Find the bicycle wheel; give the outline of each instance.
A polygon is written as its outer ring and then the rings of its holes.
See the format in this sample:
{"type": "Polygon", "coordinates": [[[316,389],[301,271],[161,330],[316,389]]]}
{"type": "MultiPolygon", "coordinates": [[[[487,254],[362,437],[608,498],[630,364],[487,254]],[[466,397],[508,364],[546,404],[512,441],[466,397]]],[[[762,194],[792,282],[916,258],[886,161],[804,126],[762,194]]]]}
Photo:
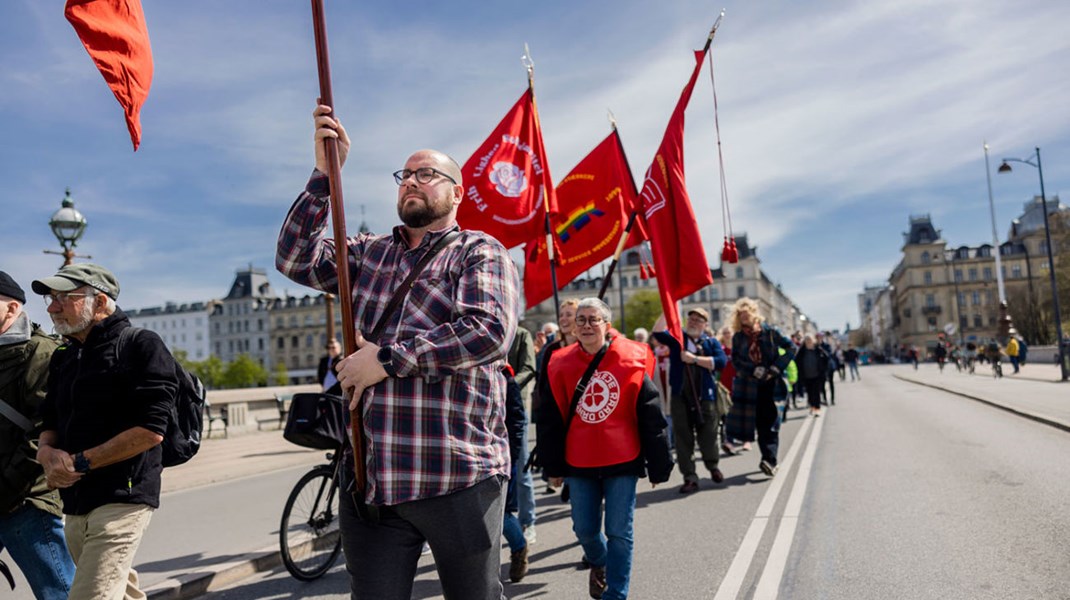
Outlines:
{"type": "Polygon", "coordinates": [[[335,563],[341,548],[338,513],[338,495],[331,466],[319,466],[304,475],[298,482],[287,499],[280,523],[280,536],[281,558],[288,572],[298,580],[311,581],[324,575],[335,563]]]}

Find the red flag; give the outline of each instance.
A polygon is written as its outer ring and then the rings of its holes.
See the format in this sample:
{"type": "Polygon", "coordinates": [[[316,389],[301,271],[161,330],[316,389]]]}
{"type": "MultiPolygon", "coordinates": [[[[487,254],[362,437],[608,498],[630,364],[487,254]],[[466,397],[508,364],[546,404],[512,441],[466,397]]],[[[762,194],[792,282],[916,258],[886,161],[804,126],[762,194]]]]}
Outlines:
{"type": "Polygon", "coordinates": [[[684,113],[688,104],[706,52],[695,51],[695,67],[673,113],[660,146],[646,176],[640,198],[643,217],[647,226],[663,309],[668,329],[677,340],[682,340],[681,322],[676,302],[713,282],[696,221],[686,189],[683,154],[684,113]]]}
{"type": "Polygon", "coordinates": [[[529,88],[481,146],[462,167],[462,174],[467,196],[458,209],[457,220],[462,228],[483,231],[496,238],[507,248],[512,248],[546,234],[544,194],[551,215],[558,210],[549,168],[546,162],[543,141],[533,94],[529,88]]]}
{"type": "MultiPolygon", "coordinates": [[[[558,261],[557,275],[559,289],[596,264],[613,255],[636,200],[636,193],[618,135],[615,130],[584,158],[560,183],[556,189],[559,213],[550,217],[558,261]]],[[[527,306],[532,307],[551,296],[553,292],[545,239],[544,234],[528,242],[526,254],[528,258],[524,273],[524,289],[527,306]]],[[[626,248],[636,245],[645,239],[640,227],[634,225],[626,248]]]]}
{"type": "Polygon", "coordinates": [[[149,93],[153,72],[153,63],[149,38],[140,0],[66,0],[65,15],[124,110],[127,124],[135,152],[140,144],[141,133],[139,116],[141,108],[149,93]]]}

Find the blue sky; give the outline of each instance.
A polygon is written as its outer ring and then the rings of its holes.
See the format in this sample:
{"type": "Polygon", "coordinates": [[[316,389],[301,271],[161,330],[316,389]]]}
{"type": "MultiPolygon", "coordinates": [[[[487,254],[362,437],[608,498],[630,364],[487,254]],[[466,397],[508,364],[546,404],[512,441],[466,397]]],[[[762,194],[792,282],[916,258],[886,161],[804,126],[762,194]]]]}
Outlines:
{"type": "MultiPolygon", "coordinates": [[[[735,229],[748,234],[769,274],[823,328],[858,324],[856,296],[865,284],[884,281],[896,263],[910,214],[930,214],[950,243],[979,244],[991,238],[982,144],[987,138],[995,170],[1002,156],[1024,157],[1041,145],[1047,191],[1070,202],[1070,35],[1070,3],[1030,0],[1010,4],[993,0],[810,1],[545,1],[536,3],[430,2],[387,3],[326,1],[336,108],[355,143],[344,174],[349,231],[360,224],[362,204],[371,230],[384,232],[397,222],[392,173],[414,149],[434,146],[464,162],[522,92],[527,78],[519,60],[527,41],[536,64],[536,91],[551,171],[557,182],[608,133],[607,108],[615,113],[633,169],[640,176],[651,160],[693,59],[721,7],[728,11],[713,48],[727,180],[735,229]]],[[[291,0],[143,0],[155,57],[155,80],[142,114],[143,146],[133,154],[120,109],[65,19],[60,0],[6,0],[0,7],[0,237],[5,243],[0,266],[23,284],[54,272],[60,260],[40,251],[58,246],[46,225],[68,186],[90,225],[78,250],[113,269],[123,286],[119,305],[131,308],[207,299],[225,294],[237,269],[249,263],[267,269],[278,292],[306,293],[273,270],[274,245],[280,223],[312,167],[310,114],[318,90],[308,1],[291,0]]],[[[686,116],[687,181],[711,265],[718,265],[722,231],[711,86],[704,70],[686,116]]],[[[1035,170],[1017,164],[1013,175],[992,175],[1000,237],[1039,187],[1035,170]]],[[[31,317],[46,319],[41,302],[31,301],[31,317]]]]}

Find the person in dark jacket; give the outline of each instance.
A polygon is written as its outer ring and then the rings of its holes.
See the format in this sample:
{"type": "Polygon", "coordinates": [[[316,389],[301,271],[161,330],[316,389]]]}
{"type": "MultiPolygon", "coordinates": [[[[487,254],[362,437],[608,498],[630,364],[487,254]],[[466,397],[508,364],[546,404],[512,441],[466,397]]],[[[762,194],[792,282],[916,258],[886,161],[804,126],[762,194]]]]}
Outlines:
{"type": "Polygon", "coordinates": [[[522,448],[526,441],[527,416],[520,387],[511,365],[507,364],[501,369],[506,379],[506,426],[509,438],[510,460],[510,475],[505,502],[503,528],[503,534],[510,548],[510,582],[519,583],[528,571],[529,546],[517,514],[519,510],[520,476],[526,460],[526,453],[522,453],[522,448]]]}
{"type": "Polygon", "coordinates": [[[50,358],[58,343],[29,318],[23,310],[26,299],[24,291],[7,273],[0,271],[0,404],[0,485],[0,550],[6,549],[25,577],[36,598],[43,600],[67,599],[75,569],[64,538],[59,494],[48,488],[42,468],[34,459],[37,449],[36,439],[40,426],[40,406],[45,396],[50,358]]]}
{"type": "Polygon", "coordinates": [[[116,348],[121,331],[131,326],[128,318],[115,304],[120,287],[113,273],[95,264],[66,265],[54,276],[32,282],[33,291],[45,296],[55,330],[69,341],[54,352],[50,365],[47,396],[42,406],[43,426],[37,456],[50,486],[59,489],[63,504],[66,538],[76,569],[69,598],[73,600],[97,600],[124,597],[143,598],[136,571],[131,568],[136,551],[154,510],[159,507],[162,463],[161,445],[174,405],[178,384],[175,361],[157,334],[142,329],[127,337],[121,352],[116,348]]]}
{"type": "Polygon", "coordinates": [[[341,387],[338,383],[336,370],[337,364],[341,359],[341,346],[337,339],[332,339],[327,342],[326,348],[327,354],[321,358],[317,370],[317,380],[325,392],[337,395],[341,395],[341,387]]]}
{"type": "Polygon", "coordinates": [[[825,375],[828,371],[829,357],[826,351],[817,345],[813,336],[807,334],[803,339],[803,344],[794,358],[799,371],[799,376],[806,391],[811,416],[819,416],[821,408],[821,390],[825,379],[825,375]]]}
{"type": "Polygon", "coordinates": [[[777,409],[774,398],[776,383],[794,357],[795,351],[791,341],[774,328],[764,324],[756,301],[741,297],[733,306],[732,322],[735,333],[732,342],[732,362],[737,371],[732,390],[733,405],[726,422],[727,437],[748,441],[753,440],[756,432],[761,455],[760,470],[771,477],[777,473],[780,413],[777,409]]]}
{"type": "Polygon", "coordinates": [[[541,388],[542,398],[536,410],[541,465],[558,486],[566,477],[570,488],[572,526],[591,568],[587,587],[591,597],[618,600],[627,598],[631,571],[636,485],[638,478],[648,476],[652,486],[668,480],[672,469],[665,422],[653,376],[655,364],[651,347],[617,336],[607,341],[611,317],[610,308],[599,298],[585,298],[578,303],[575,321],[579,343],[560,349],[548,361],[547,385],[541,388]],[[588,367],[601,353],[601,357],[585,386],[579,386],[588,367]]]}
{"type": "Polygon", "coordinates": [[[685,494],[696,492],[699,488],[694,456],[696,440],[704,463],[714,483],[722,483],[725,479],[719,468],[720,447],[718,441],[721,415],[717,414],[716,374],[726,366],[727,358],[719,341],[706,330],[709,320],[708,312],[701,308],[694,308],[688,311],[684,332],[684,347],[667,331],[655,331],[654,337],[670,349],[670,378],[671,398],[670,411],[674,426],[673,430],[679,470],[685,479],[678,492],[685,494]]]}

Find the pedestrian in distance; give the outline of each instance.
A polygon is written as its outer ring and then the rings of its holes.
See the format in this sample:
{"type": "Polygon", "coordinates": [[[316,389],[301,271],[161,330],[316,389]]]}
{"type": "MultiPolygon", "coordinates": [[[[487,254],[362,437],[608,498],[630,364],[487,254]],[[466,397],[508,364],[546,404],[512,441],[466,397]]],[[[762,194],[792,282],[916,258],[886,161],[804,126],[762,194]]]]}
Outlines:
{"type": "Polygon", "coordinates": [[[1006,353],[1012,365],[1014,374],[1019,374],[1019,357],[1020,349],[1018,341],[1016,337],[1016,333],[1012,330],[1006,346],[1006,353]]]}
{"type": "Polygon", "coordinates": [[[36,598],[43,600],[65,600],[68,596],[75,568],[65,542],[59,493],[48,487],[42,466],[34,460],[37,450],[36,439],[41,427],[40,408],[46,394],[49,362],[58,342],[30,320],[23,308],[26,302],[24,290],[5,272],[0,271],[0,552],[5,548],[25,577],[36,598]]]}
{"type": "Polygon", "coordinates": [[[844,359],[850,374],[852,382],[861,379],[858,366],[859,358],[859,353],[853,343],[849,343],[848,348],[844,353],[844,359]]]}
{"type": "Polygon", "coordinates": [[[116,598],[145,598],[132,562],[155,509],[159,508],[163,452],[161,446],[175,407],[178,384],[175,360],[157,333],[140,329],[124,333],[132,325],[116,302],[121,287],[113,273],[96,264],[75,264],[62,267],[54,276],[33,281],[33,291],[44,296],[56,331],[66,337],[67,343],[55,350],[50,363],[47,393],[42,409],[42,428],[37,455],[50,487],[59,488],[66,517],[64,528],[68,547],[76,567],[69,598],[73,600],[96,600],[116,598]]]}
{"type": "Polygon", "coordinates": [[[725,480],[719,467],[720,449],[718,441],[720,416],[717,411],[717,373],[725,367],[727,359],[720,343],[707,329],[709,321],[708,313],[703,308],[694,308],[688,311],[683,334],[683,345],[668,331],[654,331],[654,337],[669,348],[670,366],[670,412],[674,426],[674,444],[677,454],[677,465],[685,481],[678,491],[683,494],[695,493],[700,487],[694,456],[696,441],[704,464],[713,483],[720,484],[725,480]]]}
{"type": "Polygon", "coordinates": [[[511,472],[505,419],[506,381],[501,372],[517,326],[519,277],[513,262],[499,242],[480,232],[459,230],[455,218],[464,194],[459,164],[435,149],[415,151],[393,175],[398,187],[396,205],[401,224],[385,235],[360,233],[346,240],[352,289],[339,290],[335,247],[327,232],[329,188],[325,138],[337,139],[339,163],[344,163],[350,147],[350,139],[327,105],[314,109],[316,169],[286,216],[277,244],[276,268],[293,281],[328,293],[352,295],[357,350],[339,362],[338,379],[351,398],[350,411],[360,408],[366,486],[359,490],[354,475],[354,451],[347,443],[341,486],[340,530],[353,599],[409,599],[423,542],[430,546],[445,597],[492,600],[503,598],[499,549],[504,512],[505,482],[511,472]],[[395,292],[405,300],[384,324],[378,339],[364,339],[364,332],[374,331],[395,292]],[[430,260],[411,284],[402,283],[423,257],[430,260]]]}
{"type": "Polygon", "coordinates": [[[759,467],[763,473],[771,477],[777,472],[780,416],[774,398],[776,383],[795,355],[793,344],[775,328],[764,323],[757,302],[749,298],[740,298],[733,306],[731,323],[735,332],[732,342],[732,361],[737,371],[732,390],[733,405],[725,424],[729,437],[750,441],[754,439],[756,433],[761,456],[759,467]]]}
{"type": "Polygon", "coordinates": [[[324,392],[339,395],[341,391],[338,382],[336,370],[338,362],[340,361],[341,345],[337,340],[333,338],[327,342],[326,350],[327,354],[321,358],[317,371],[317,380],[320,384],[324,392]]]}
{"type": "Polygon", "coordinates": [[[820,416],[821,404],[820,398],[821,388],[824,382],[824,375],[827,371],[829,358],[824,349],[817,345],[813,336],[807,334],[803,339],[803,344],[795,357],[795,362],[798,367],[802,385],[806,391],[811,416],[820,416]]]}
{"type": "MultiPolygon", "coordinates": [[[[535,502],[533,477],[530,469],[526,468],[529,458],[529,421],[527,417],[530,413],[531,399],[531,391],[534,386],[535,372],[535,354],[533,346],[533,337],[527,329],[519,326],[507,356],[507,362],[513,371],[515,380],[519,390],[521,406],[524,411],[524,425],[521,431],[522,435],[515,459],[518,463],[516,498],[518,520],[527,543],[534,544],[537,540],[535,502]]],[[[514,485],[511,479],[510,486],[514,485]]]]}
{"type": "Polygon", "coordinates": [[[825,384],[822,389],[822,394],[825,399],[827,405],[835,405],[835,374],[838,369],[838,366],[835,354],[830,342],[832,338],[830,332],[826,331],[824,334],[818,332],[815,340],[818,346],[824,350],[828,357],[828,367],[825,384]]]}
{"type": "Polygon", "coordinates": [[[634,539],[634,519],[637,479],[648,475],[652,487],[669,479],[672,468],[664,418],[654,381],[654,358],[650,347],[619,336],[606,340],[611,327],[611,309],[599,298],[586,298],[580,301],[575,319],[580,343],[561,349],[549,359],[549,387],[543,388],[536,418],[542,466],[556,484],[566,478],[571,492],[571,512],[573,530],[591,567],[588,579],[588,594],[595,599],[620,600],[628,597],[634,539]]]}

